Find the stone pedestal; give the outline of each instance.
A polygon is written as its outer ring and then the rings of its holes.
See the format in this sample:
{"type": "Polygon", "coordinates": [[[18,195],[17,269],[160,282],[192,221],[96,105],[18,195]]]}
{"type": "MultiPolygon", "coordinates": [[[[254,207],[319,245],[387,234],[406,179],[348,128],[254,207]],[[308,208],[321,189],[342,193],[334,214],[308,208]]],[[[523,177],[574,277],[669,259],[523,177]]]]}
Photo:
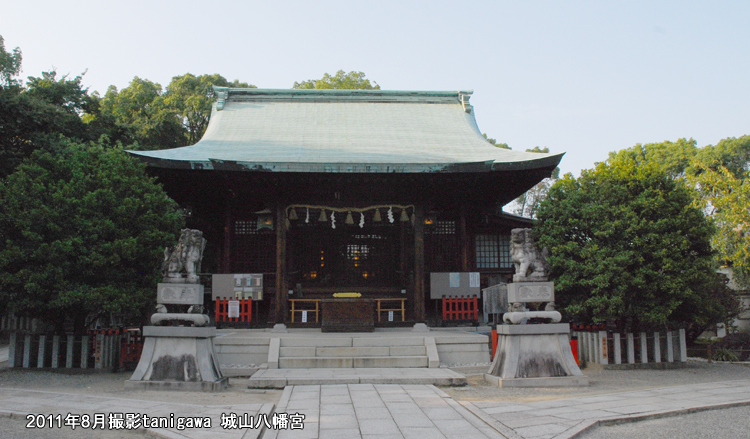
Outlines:
{"type": "Polygon", "coordinates": [[[540,387],[583,386],[588,385],[588,377],[583,375],[576,363],[570,347],[569,334],[569,324],[564,323],[556,324],[508,325],[497,325],[498,343],[493,363],[485,377],[488,382],[504,387],[540,387]]]}
{"type": "Polygon", "coordinates": [[[139,364],[130,379],[124,383],[126,388],[152,388],[176,390],[205,391],[218,391],[228,387],[228,378],[221,375],[213,340],[216,335],[216,327],[197,327],[145,326],[144,331],[145,340],[139,364]]]}

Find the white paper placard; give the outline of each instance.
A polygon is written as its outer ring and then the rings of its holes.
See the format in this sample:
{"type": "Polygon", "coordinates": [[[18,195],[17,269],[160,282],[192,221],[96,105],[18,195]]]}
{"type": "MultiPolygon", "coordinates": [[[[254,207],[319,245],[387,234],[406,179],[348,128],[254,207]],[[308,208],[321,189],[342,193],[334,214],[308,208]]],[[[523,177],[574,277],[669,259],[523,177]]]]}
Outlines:
{"type": "Polygon", "coordinates": [[[460,287],[460,273],[450,273],[449,276],[449,284],[451,288],[456,288],[460,287]]]}
{"type": "Polygon", "coordinates": [[[388,321],[391,321],[392,323],[394,316],[394,312],[392,311],[388,311],[388,321]]]}
{"type": "Polygon", "coordinates": [[[306,311],[302,311],[302,322],[305,323],[308,321],[308,312],[306,311]]]}
{"type": "Polygon", "coordinates": [[[240,316],[240,310],[239,306],[240,302],[237,300],[230,300],[228,303],[228,318],[239,318],[240,316]]]}
{"type": "Polygon", "coordinates": [[[479,288],[480,286],[480,277],[478,272],[473,272],[469,273],[469,278],[470,288],[479,288]]]}

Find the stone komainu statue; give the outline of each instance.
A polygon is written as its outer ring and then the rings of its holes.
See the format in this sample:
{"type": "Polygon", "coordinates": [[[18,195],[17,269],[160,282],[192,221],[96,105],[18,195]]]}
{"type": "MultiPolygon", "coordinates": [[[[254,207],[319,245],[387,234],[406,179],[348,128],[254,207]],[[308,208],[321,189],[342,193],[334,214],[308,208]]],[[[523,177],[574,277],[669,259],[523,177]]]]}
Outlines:
{"type": "Polygon", "coordinates": [[[192,229],[183,229],[177,245],[173,248],[167,247],[164,253],[165,258],[162,267],[162,272],[165,282],[183,282],[183,271],[186,273],[187,283],[198,283],[198,274],[200,271],[200,266],[206,242],[201,231],[192,229]]]}
{"type": "Polygon", "coordinates": [[[536,245],[531,234],[531,229],[525,228],[511,230],[510,252],[512,261],[515,265],[515,273],[513,277],[513,282],[536,281],[547,281],[548,267],[546,259],[548,253],[547,249],[540,250],[536,245]]]}

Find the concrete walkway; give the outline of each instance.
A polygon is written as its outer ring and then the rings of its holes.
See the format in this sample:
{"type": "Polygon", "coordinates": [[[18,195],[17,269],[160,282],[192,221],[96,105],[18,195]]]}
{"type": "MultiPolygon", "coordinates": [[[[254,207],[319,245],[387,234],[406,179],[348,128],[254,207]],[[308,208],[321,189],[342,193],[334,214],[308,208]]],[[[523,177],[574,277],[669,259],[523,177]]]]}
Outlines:
{"type": "Polygon", "coordinates": [[[498,428],[512,431],[508,436],[530,439],[571,438],[579,433],[600,423],[621,423],[693,412],[701,410],[723,408],[750,404],[750,380],[744,380],[669,387],[582,397],[522,403],[480,402],[462,402],[464,406],[490,424],[498,428]]]}
{"type": "Polygon", "coordinates": [[[457,402],[433,385],[368,384],[298,385],[286,387],[275,410],[276,417],[287,421],[274,429],[274,404],[205,405],[196,400],[191,403],[175,403],[18,389],[0,389],[0,415],[11,416],[25,423],[28,414],[61,415],[64,429],[67,414],[88,415],[92,423],[100,413],[106,429],[110,429],[111,415],[122,418],[124,428],[130,413],[142,423],[144,414],[151,420],[161,417],[168,423],[174,418],[174,426],[148,428],[152,436],[169,438],[284,439],[332,439],[341,438],[382,439],[524,438],[531,439],[554,438],[570,438],[600,423],[616,423],[750,404],[750,379],[724,382],[699,384],[525,403],[481,402],[457,402]],[[211,428],[178,428],[177,422],[185,422],[187,417],[211,418],[211,428]]]}

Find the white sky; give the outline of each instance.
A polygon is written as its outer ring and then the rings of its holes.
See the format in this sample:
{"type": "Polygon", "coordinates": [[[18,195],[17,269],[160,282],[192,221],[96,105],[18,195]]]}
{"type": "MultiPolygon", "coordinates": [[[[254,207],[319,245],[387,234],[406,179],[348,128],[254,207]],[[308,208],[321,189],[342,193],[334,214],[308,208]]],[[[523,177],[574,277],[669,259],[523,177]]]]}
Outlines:
{"type": "Polygon", "coordinates": [[[102,93],[112,84],[123,89],[135,75],[166,85],[175,75],[218,73],[230,80],[238,79],[263,88],[291,88],[294,82],[317,78],[340,69],[362,71],[384,89],[407,90],[474,90],[473,103],[481,131],[517,150],[546,145],[553,152],[568,152],[560,165],[563,172],[576,173],[606,159],[608,152],[646,143],[693,137],[701,146],[750,133],[750,2],[746,1],[401,1],[318,0],[314,1],[74,0],[65,1],[1,0],[0,29],[7,51],[19,46],[23,53],[23,78],[55,67],[60,74],[77,75],[87,69],[83,84],[102,93]]]}

